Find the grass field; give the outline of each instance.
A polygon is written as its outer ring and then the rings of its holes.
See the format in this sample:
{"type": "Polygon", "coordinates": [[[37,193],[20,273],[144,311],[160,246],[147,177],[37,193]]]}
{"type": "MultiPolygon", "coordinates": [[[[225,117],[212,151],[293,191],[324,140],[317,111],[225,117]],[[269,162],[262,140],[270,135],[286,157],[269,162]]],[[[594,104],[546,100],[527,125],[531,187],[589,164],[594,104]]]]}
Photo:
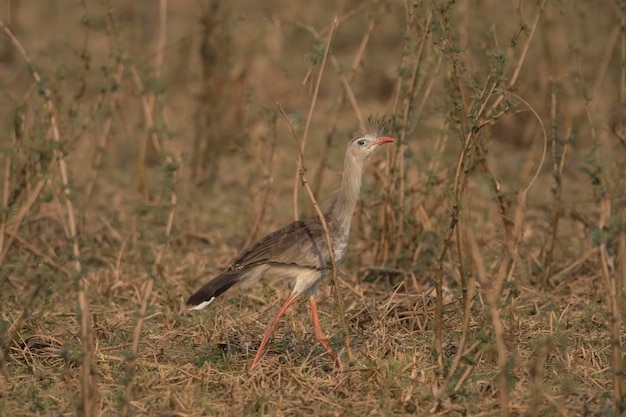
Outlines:
{"type": "Polygon", "coordinates": [[[167,416],[305,415],[368,416],[409,415],[494,416],[617,416],[625,414],[624,326],[626,275],[626,4],[623,0],[453,1],[228,1],[5,0],[0,7],[2,35],[0,45],[0,415],[167,416]],[[376,154],[367,168],[346,258],[338,270],[341,309],[329,279],[317,294],[322,324],[344,366],[336,370],[315,337],[304,297],[283,318],[258,367],[249,370],[267,322],[290,294],[285,282],[261,282],[250,290],[233,289],[201,312],[188,312],[183,301],[206,281],[220,272],[245,245],[294,219],[314,214],[313,205],[298,178],[298,146],[289,125],[304,144],[305,176],[321,205],[339,183],[345,146],[368,115],[390,115],[395,144],[376,154]]]}

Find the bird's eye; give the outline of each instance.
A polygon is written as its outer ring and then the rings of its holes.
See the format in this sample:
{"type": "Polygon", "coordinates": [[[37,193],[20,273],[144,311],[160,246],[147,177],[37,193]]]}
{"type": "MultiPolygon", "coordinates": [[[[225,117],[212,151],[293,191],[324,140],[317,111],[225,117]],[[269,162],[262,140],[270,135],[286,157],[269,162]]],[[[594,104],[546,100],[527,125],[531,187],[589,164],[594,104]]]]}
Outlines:
{"type": "Polygon", "coordinates": [[[366,145],[366,141],[363,139],[361,139],[356,142],[356,143],[358,147],[362,147],[366,145]]]}

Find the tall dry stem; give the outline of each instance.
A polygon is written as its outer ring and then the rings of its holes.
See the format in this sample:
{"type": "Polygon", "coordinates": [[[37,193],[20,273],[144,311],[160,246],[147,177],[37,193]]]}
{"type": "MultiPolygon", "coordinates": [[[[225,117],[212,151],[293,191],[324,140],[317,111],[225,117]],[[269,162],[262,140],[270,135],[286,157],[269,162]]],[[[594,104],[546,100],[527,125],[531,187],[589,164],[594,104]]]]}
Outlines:
{"type": "MultiPolygon", "coordinates": [[[[612,352],[613,396],[615,411],[621,414],[626,410],[626,399],[624,395],[624,373],[622,343],[621,341],[622,333],[622,312],[621,301],[624,297],[619,290],[621,284],[615,269],[615,258],[609,254],[607,247],[607,236],[602,235],[599,250],[601,270],[601,274],[606,290],[606,296],[607,310],[609,314],[609,330],[611,341],[612,352]]],[[[598,229],[604,233],[611,218],[611,206],[612,200],[606,191],[600,200],[600,215],[598,225],[598,229]]],[[[618,248],[623,254],[623,249],[619,247],[623,242],[623,231],[621,237],[622,242],[618,242],[618,248]]]]}
{"type": "MultiPolygon", "coordinates": [[[[127,377],[124,390],[124,403],[121,411],[123,416],[129,415],[132,397],[133,377],[139,353],[139,345],[148,305],[152,292],[155,279],[163,274],[161,263],[164,253],[168,246],[177,206],[178,197],[176,189],[176,181],[177,163],[171,154],[166,153],[155,130],[153,115],[158,98],[154,91],[142,94],[141,101],[147,133],[144,138],[151,138],[156,150],[163,154],[163,158],[166,165],[166,175],[171,175],[171,183],[169,189],[168,215],[164,233],[164,241],[158,244],[150,276],[143,286],[142,291],[142,299],[136,323],[133,330],[130,357],[126,364],[127,370],[127,377]]],[[[155,58],[155,76],[160,79],[164,56],[166,40],[167,12],[167,0],[159,0],[159,27],[155,58]]],[[[131,72],[140,91],[144,91],[135,68],[131,67],[131,72]]],[[[147,147],[144,142],[142,148],[147,147]]],[[[146,163],[145,159],[139,163],[146,163]]]]}
{"type": "MultiPolygon", "coordinates": [[[[69,227],[69,237],[73,258],[72,263],[78,288],[78,298],[80,329],[83,356],[82,367],[82,375],[80,387],[80,397],[81,401],[80,408],[81,413],[87,417],[94,415],[97,404],[96,366],[94,352],[94,345],[89,305],[86,294],[82,274],[82,270],[74,207],[72,197],[67,165],[65,157],[61,150],[62,146],[61,137],[57,123],[57,113],[50,90],[44,86],[42,79],[36,67],[19,41],[1,19],[0,28],[10,40],[25,61],[35,82],[40,88],[44,102],[43,107],[47,113],[50,132],[52,136],[52,140],[56,145],[53,152],[58,166],[63,198],[65,205],[67,220],[69,227]]],[[[43,188],[44,182],[40,182],[43,188]]]]}
{"type": "Polygon", "coordinates": [[[111,128],[113,124],[113,116],[118,105],[119,89],[125,66],[124,62],[126,55],[125,52],[117,62],[116,71],[112,79],[113,85],[109,100],[108,110],[101,133],[98,136],[97,146],[91,164],[90,180],[87,184],[83,198],[84,206],[88,204],[92,196],[98,177],[104,156],[105,150],[109,141],[111,128]]]}
{"type": "MultiPolygon", "coordinates": [[[[452,188],[450,222],[443,238],[443,243],[435,261],[435,327],[434,342],[438,355],[438,363],[443,371],[444,367],[442,354],[443,312],[443,261],[449,248],[455,243],[456,261],[463,291],[464,314],[469,314],[471,305],[466,268],[468,264],[464,254],[464,240],[468,239],[474,265],[485,291],[495,341],[500,372],[498,379],[500,411],[505,416],[510,414],[510,400],[508,380],[509,366],[503,323],[501,317],[504,283],[512,278],[518,256],[518,246],[523,228],[523,215],[528,192],[534,183],[545,158],[545,140],[538,167],[527,188],[520,193],[513,218],[508,219],[508,208],[503,198],[499,182],[486,160],[487,150],[483,142],[479,140],[479,134],[484,127],[495,122],[511,108],[505,100],[508,92],[502,87],[515,85],[543,8],[544,1],[534,21],[530,36],[513,68],[513,74],[506,85],[504,74],[505,68],[498,60],[479,89],[469,71],[467,64],[457,50],[452,39],[447,34],[443,39],[448,51],[445,55],[449,65],[449,86],[454,102],[451,117],[457,122],[462,138],[462,145],[457,161],[452,188]],[[504,227],[504,248],[505,258],[501,260],[495,279],[487,279],[473,234],[466,236],[458,225],[467,202],[464,195],[468,179],[475,165],[476,157],[488,176],[495,192],[504,227]],[[466,93],[466,86],[474,86],[470,92],[466,93]]],[[[452,362],[451,369],[447,369],[443,383],[447,384],[458,365],[465,348],[461,348],[452,362]]],[[[450,10],[443,10],[438,18],[440,27],[446,33],[450,10]]],[[[464,324],[460,344],[465,346],[468,326],[464,324]]],[[[521,97],[511,94],[514,98],[530,107],[521,97]]],[[[536,112],[531,108],[534,115],[541,121],[536,112]]],[[[465,233],[471,233],[470,228],[465,228],[465,233]]],[[[444,394],[445,385],[438,394],[444,394]]],[[[496,49],[494,57],[500,56],[496,49]]]]}
{"type": "Polygon", "coordinates": [[[545,288],[553,270],[553,264],[554,251],[556,244],[559,223],[562,209],[561,208],[562,203],[561,199],[563,186],[563,172],[569,143],[562,144],[560,139],[559,125],[557,119],[557,98],[555,88],[552,88],[551,101],[551,117],[552,121],[551,138],[551,151],[553,163],[553,176],[555,183],[555,187],[553,193],[553,203],[551,224],[550,229],[551,229],[546,247],[541,283],[545,288]]]}
{"type": "MultiPolygon", "coordinates": [[[[326,62],[328,58],[333,35],[338,23],[337,17],[336,17],[327,38],[323,56],[314,89],[301,141],[299,144],[299,152],[303,154],[305,149],[310,125],[317,100],[322,77],[326,66],[326,62]]],[[[299,220],[298,199],[298,186],[301,181],[301,177],[304,167],[300,164],[304,163],[303,159],[299,159],[298,167],[295,178],[293,192],[293,204],[294,220],[299,220]]]]}
{"type": "Polygon", "coordinates": [[[298,184],[304,186],[307,192],[324,230],[330,256],[331,268],[331,278],[336,297],[339,318],[344,334],[344,343],[349,361],[353,361],[353,355],[350,346],[350,338],[349,329],[345,320],[345,311],[343,305],[343,299],[339,288],[335,261],[328,226],[305,176],[306,168],[304,164],[304,152],[310,124],[318,96],[322,78],[328,57],[331,44],[334,32],[338,25],[338,19],[335,17],[328,35],[319,72],[315,85],[303,134],[302,139],[299,138],[295,130],[283,108],[279,105],[279,109],[285,118],[297,142],[299,154],[298,167],[297,174],[295,178],[293,205],[295,219],[297,220],[299,216],[298,205],[298,184]]]}
{"type": "MultiPolygon", "coordinates": [[[[334,107],[334,111],[331,116],[328,124],[326,138],[326,145],[324,149],[314,176],[312,189],[315,196],[319,196],[319,191],[322,183],[323,175],[333,142],[333,138],[337,128],[337,122],[339,118],[340,112],[346,99],[349,101],[357,119],[361,125],[364,125],[364,120],[351,87],[351,85],[357,74],[357,71],[362,62],[367,45],[374,30],[379,15],[375,14],[368,22],[367,28],[360,42],[353,59],[352,64],[347,72],[344,70],[335,56],[331,53],[330,57],[331,63],[339,76],[343,87],[343,92],[337,99],[334,107]]],[[[322,35],[309,26],[304,26],[304,28],[310,31],[318,43],[322,41],[322,35]]]]}

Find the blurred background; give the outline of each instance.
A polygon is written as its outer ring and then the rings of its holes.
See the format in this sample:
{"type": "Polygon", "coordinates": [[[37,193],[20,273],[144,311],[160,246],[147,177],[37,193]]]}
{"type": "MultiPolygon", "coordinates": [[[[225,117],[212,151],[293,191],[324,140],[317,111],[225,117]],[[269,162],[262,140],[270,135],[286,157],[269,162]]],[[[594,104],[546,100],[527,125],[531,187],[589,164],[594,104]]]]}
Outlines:
{"type": "MultiPolygon", "coordinates": [[[[43,2],[4,0],[0,5],[0,173],[2,214],[0,228],[0,402],[7,415],[52,414],[239,415],[243,414],[298,415],[314,411],[329,415],[452,414],[597,415],[623,412],[622,317],[626,276],[625,199],[626,123],[626,4],[622,1],[340,1],[132,1],[50,0],[43,2]],[[183,305],[187,296],[223,268],[247,244],[294,219],[315,214],[298,180],[298,146],[290,127],[303,140],[307,179],[321,205],[339,184],[345,147],[369,115],[390,117],[396,145],[376,155],[367,168],[348,253],[339,273],[347,320],[353,339],[354,361],[344,360],[352,372],[333,374],[312,339],[306,308],[300,307],[281,323],[264,375],[245,373],[266,321],[287,296],[288,289],[269,281],[250,291],[234,291],[200,314],[188,314],[183,305]]],[[[330,285],[323,286],[319,299],[333,348],[343,349],[342,331],[330,285]]]]}

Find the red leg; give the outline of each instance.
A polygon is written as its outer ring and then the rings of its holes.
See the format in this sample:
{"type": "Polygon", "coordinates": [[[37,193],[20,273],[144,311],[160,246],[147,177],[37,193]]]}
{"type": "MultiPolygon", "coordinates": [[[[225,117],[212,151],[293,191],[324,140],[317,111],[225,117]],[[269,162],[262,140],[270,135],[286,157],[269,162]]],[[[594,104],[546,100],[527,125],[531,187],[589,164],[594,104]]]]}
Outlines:
{"type": "Polygon", "coordinates": [[[315,336],[317,340],[324,348],[328,354],[332,359],[336,368],[340,368],[341,364],[339,360],[335,355],[328,343],[328,339],[322,330],[319,321],[316,304],[314,297],[309,298],[314,328],[315,336]]]}
{"type": "Polygon", "coordinates": [[[273,318],[269,322],[256,355],[252,365],[250,369],[253,369],[259,361],[262,355],[264,348],[267,343],[277,324],[280,318],[285,312],[293,303],[297,299],[292,294],[282,306],[273,318]]]}

